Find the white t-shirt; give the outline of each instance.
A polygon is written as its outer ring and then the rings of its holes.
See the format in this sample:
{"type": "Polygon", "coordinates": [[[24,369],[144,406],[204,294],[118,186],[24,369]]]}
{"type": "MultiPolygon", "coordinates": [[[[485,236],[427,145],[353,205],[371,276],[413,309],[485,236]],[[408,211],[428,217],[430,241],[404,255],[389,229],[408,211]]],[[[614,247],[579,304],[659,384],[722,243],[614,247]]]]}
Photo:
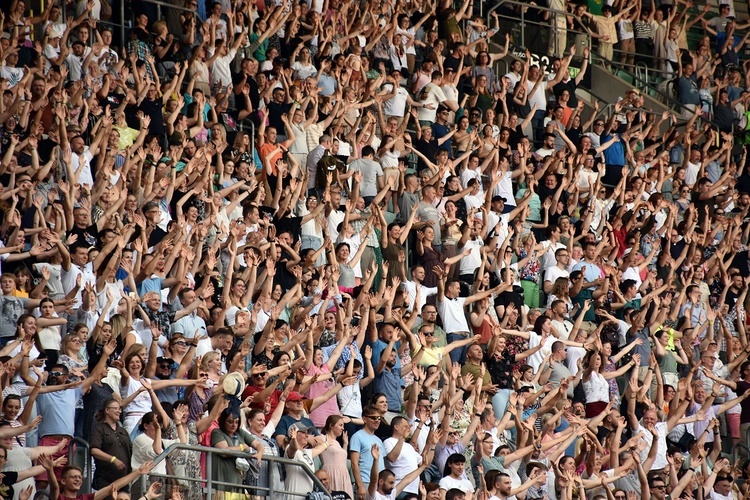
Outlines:
{"type": "MultiPolygon", "coordinates": [[[[401,448],[401,452],[396,460],[392,462],[385,459],[387,467],[394,473],[396,484],[409,474],[418,468],[422,461],[422,456],[408,442],[404,442],[401,448]]],[[[419,490],[419,478],[417,477],[402,490],[405,492],[417,494],[419,490]]],[[[396,446],[398,439],[392,437],[384,440],[384,445],[386,453],[390,453],[396,446]]]]}
{"type": "MultiPolygon", "coordinates": [[[[383,111],[384,115],[391,116],[403,117],[409,95],[408,91],[402,87],[398,86],[393,97],[384,102],[383,103],[383,111]]],[[[387,84],[383,86],[387,92],[391,92],[393,89],[393,84],[387,84]]]]}
{"type": "Polygon", "coordinates": [[[445,476],[440,480],[439,484],[439,488],[442,490],[458,489],[466,493],[473,493],[474,489],[473,485],[468,481],[470,480],[464,478],[460,479],[455,479],[450,476],[445,476]]]}
{"type": "MultiPolygon", "coordinates": [[[[667,422],[657,422],[655,426],[658,436],[657,453],[656,458],[650,470],[660,470],[666,467],[668,463],[666,459],[667,449],[666,437],[667,435],[667,422]]],[[[647,443],[646,448],[640,453],[642,463],[646,460],[652,443],[653,437],[650,431],[648,431],[641,423],[636,431],[642,433],[641,439],[647,443]]]]}
{"type": "Polygon", "coordinates": [[[420,102],[424,105],[430,105],[431,103],[433,109],[429,109],[426,107],[419,108],[418,113],[418,120],[430,122],[435,122],[438,106],[447,99],[442,89],[434,83],[431,82],[426,85],[422,92],[427,94],[426,99],[420,102]]]}

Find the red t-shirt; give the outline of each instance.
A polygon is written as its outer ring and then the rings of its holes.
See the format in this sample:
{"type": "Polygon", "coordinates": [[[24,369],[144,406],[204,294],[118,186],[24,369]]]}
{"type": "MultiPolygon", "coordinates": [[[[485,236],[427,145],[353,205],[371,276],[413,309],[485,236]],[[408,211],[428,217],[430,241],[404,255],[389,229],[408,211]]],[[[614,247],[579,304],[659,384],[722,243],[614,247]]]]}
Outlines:
{"type": "Polygon", "coordinates": [[[64,496],[61,492],[58,496],[58,500],[94,500],[95,495],[93,494],[80,494],[75,497],[70,497],[64,496]]]}
{"type": "MultiPolygon", "coordinates": [[[[282,391],[274,390],[269,398],[270,404],[270,411],[266,415],[266,422],[268,420],[275,410],[278,405],[281,392],[282,391]]],[[[242,397],[243,401],[249,397],[257,393],[262,392],[263,388],[250,385],[252,386],[247,386],[243,392],[242,397]]],[[[265,401],[260,402],[254,402],[250,404],[250,408],[264,410],[265,401]]]]}

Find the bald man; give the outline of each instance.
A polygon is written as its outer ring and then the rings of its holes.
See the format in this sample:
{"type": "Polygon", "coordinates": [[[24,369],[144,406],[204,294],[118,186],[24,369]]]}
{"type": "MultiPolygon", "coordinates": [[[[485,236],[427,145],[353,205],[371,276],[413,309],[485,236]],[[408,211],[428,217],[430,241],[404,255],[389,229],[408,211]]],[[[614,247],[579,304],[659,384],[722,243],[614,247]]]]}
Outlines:
{"type": "Polygon", "coordinates": [[[332,500],[352,500],[351,496],[347,492],[343,491],[331,491],[330,477],[327,471],[323,469],[319,469],[319,470],[315,472],[315,475],[320,481],[328,492],[331,494],[332,500]]]}

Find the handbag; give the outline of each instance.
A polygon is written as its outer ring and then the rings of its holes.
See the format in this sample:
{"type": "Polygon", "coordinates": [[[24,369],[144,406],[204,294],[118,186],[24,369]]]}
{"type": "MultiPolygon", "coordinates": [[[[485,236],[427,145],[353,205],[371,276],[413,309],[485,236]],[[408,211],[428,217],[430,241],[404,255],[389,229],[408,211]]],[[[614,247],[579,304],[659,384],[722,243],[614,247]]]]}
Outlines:
{"type": "Polygon", "coordinates": [[[237,457],[235,460],[235,464],[237,469],[241,472],[247,472],[250,468],[250,464],[248,460],[246,458],[242,457],[237,457]]]}

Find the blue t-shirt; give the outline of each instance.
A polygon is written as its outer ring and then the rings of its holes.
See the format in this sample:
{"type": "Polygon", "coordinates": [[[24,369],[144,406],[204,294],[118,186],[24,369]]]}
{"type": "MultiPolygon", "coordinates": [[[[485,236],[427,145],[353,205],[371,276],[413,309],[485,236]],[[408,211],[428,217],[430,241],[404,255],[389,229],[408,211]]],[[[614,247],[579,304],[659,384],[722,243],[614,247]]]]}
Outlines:
{"type": "Polygon", "coordinates": [[[296,419],[289,415],[283,415],[278,424],[276,428],[276,431],[273,436],[274,438],[279,435],[287,436],[288,430],[291,425],[296,423],[307,427],[313,427],[308,433],[316,436],[321,435],[317,429],[314,424],[309,418],[303,417],[299,420],[296,419]]]}
{"type": "Polygon", "coordinates": [[[371,451],[373,445],[377,444],[380,449],[380,456],[378,464],[378,471],[383,471],[385,468],[384,459],[386,451],[382,442],[377,436],[368,433],[364,430],[359,430],[352,436],[349,447],[350,451],[359,452],[359,466],[362,482],[367,486],[370,482],[370,474],[372,469],[373,459],[371,451]]]}
{"type": "Polygon", "coordinates": [[[385,394],[388,404],[388,410],[394,412],[400,412],[402,403],[401,390],[401,370],[394,367],[393,369],[384,368],[382,372],[376,376],[373,382],[373,386],[374,392],[385,394]]]}
{"type": "MultiPolygon", "coordinates": [[[[372,353],[372,357],[371,359],[373,367],[377,367],[380,361],[381,355],[383,351],[389,344],[379,339],[375,340],[377,341],[372,342],[368,341],[367,344],[371,346],[372,353]]],[[[396,359],[396,364],[394,369],[400,372],[401,364],[399,356],[397,354],[396,359]]],[[[397,341],[394,346],[394,350],[398,350],[401,342],[397,341]]]]}
{"type": "MultiPolygon", "coordinates": [[[[622,166],[626,165],[625,151],[621,140],[612,144],[609,148],[604,151],[605,158],[607,166],[622,166]]],[[[600,143],[603,144],[607,142],[615,136],[612,133],[601,137],[600,143]]]]}
{"type": "Polygon", "coordinates": [[[137,284],[138,291],[138,295],[142,297],[147,293],[151,292],[155,292],[161,296],[162,283],[164,279],[156,276],[152,276],[152,277],[144,279],[143,281],[137,284]]]}
{"type": "Polygon", "coordinates": [[[77,402],[82,396],[82,391],[80,387],[69,389],[43,394],[39,394],[36,401],[38,414],[43,417],[38,429],[38,434],[39,438],[50,435],[60,435],[75,436],[75,422],[71,417],[75,412],[75,407],[77,402]]]}

